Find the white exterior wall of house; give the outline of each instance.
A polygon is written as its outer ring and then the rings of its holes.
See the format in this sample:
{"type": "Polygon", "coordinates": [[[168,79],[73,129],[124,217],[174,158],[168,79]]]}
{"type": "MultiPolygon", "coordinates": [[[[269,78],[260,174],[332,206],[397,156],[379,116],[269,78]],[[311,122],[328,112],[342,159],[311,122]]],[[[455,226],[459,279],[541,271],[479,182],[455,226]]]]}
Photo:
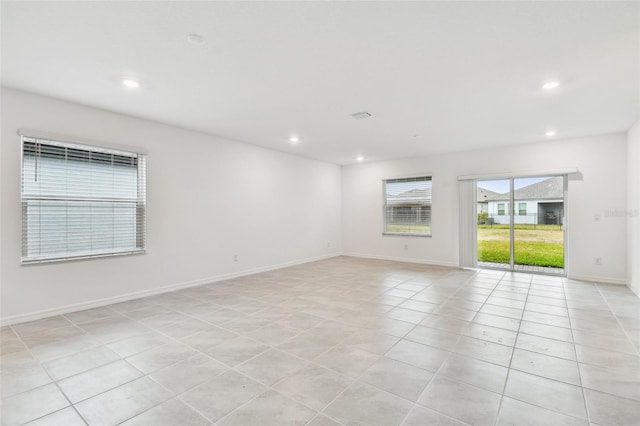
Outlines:
{"type": "MultiPolygon", "coordinates": [[[[538,200],[531,200],[515,201],[514,222],[516,224],[538,224],[545,223],[545,218],[540,216],[547,210],[543,205],[547,203],[561,203],[564,201],[559,199],[557,200],[546,200],[542,201],[538,200]],[[526,215],[520,215],[520,203],[526,203],[526,215]]],[[[505,201],[488,201],[488,209],[489,217],[494,219],[493,222],[500,224],[510,224],[509,210],[508,208],[509,202],[505,201]],[[498,215],[498,208],[499,204],[504,204],[504,215],[498,215]]],[[[561,218],[559,218],[559,223],[561,223],[561,218]]]]}
{"type": "MultiPolygon", "coordinates": [[[[516,201],[515,203],[514,220],[515,224],[533,224],[537,223],[538,209],[538,201],[533,201],[530,200],[526,201],[516,201]],[[519,203],[526,203],[526,215],[519,215],[519,203]]],[[[494,223],[503,224],[510,224],[509,208],[508,210],[509,202],[505,201],[489,201],[488,206],[489,217],[493,219],[494,223]],[[498,215],[498,208],[499,204],[504,204],[504,215],[498,215]]]]}
{"type": "Polygon", "coordinates": [[[494,202],[488,202],[488,210],[489,218],[493,219],[493,223],[500,224],[510,224],[509,212],[509,208],[508,210],[509,203],[505,201],[496,201],[494,202]],[[504,215],[499,215],[499,205],[504,203],[504,215]]]}

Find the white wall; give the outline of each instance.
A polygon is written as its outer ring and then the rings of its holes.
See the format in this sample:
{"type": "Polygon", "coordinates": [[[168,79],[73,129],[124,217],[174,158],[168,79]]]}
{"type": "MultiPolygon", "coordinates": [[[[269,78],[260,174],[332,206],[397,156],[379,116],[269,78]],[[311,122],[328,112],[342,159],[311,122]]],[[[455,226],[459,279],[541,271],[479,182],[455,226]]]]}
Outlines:
{"type": "Polygon", "coordinates": [[[640,120],[629,131],[627,137],[627,220],[628,227],[627,234],[628,262],[628,285],[636,294],[640,296],[640,120]]]}
{"type": "Polygon", "coordinates": [[[490,149],[349,166],[343,168],[342,179],[343,215],[343,253],[353,255],[415,261],[458,266],[458,175],[516,172],[578,167],[582,175],[582,180],[570,180],[567,207],[569,234],[567,244],[569,261],[568,275],[575,278],[622,283],[626,282],[626,219],[606,213],[611,210],[626,209],[626,139],[624,133],[568,140],[556,140],[496,149],[490,149]],[[433,184],[432,237],[381,236],[382,220],[381,179],[417,175],[432,172],[433,184]],[[602,266],[595,265],[595,257],[602,257],[602,266]],[[600,221],[595,221],[595,215],[599,215],[600,221]]]}
{"type": "Polygon", "coordinates": [[[208,281],[224,276],[338,254],[341,250],[341,171],[340,167],[156,123],[8,89],[2,89],[1,178],[1,288],[1,318],[5,323],[92,303],[137,292],[154,292],[168,286],[208,281]],[[110,143],[144,147],[148,151],[147,172],[147,254],[140,255],[28,266],[21,266],[20,150],[17,128],[25,128],[110,143]],[[233,254],[239,254],[239,262],[233,262],[233,254]]]}

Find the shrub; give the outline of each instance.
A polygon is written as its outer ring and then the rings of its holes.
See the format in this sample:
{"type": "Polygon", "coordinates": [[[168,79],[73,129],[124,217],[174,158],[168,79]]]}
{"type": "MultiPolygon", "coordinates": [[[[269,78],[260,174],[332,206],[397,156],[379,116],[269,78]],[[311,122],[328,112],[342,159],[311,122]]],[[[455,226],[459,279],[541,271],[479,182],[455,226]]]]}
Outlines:
{"type": "Polygon", "coordinates": [[[478,215],[477,223],[480,225],[484,225],[489,224],[489,217],[488,212],[479,212],[478,215]]]}

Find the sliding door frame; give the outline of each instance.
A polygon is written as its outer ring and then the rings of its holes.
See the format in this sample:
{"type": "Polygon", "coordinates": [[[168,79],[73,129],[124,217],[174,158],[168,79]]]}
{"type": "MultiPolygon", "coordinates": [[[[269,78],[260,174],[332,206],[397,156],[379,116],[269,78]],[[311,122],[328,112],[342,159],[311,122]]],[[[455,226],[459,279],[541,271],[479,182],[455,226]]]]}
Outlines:
{"type": "Polygon", "coordinates": [[[509,271],[515,271],[515,221],[514,186],[515,177],[511,177],[509,180],[509,213],[510,235],[510,264],[509,271]]]}
{"type": "MultiPolygon", "coordinates": [[[[509,180],[509,202],[508,206],[509,214],[509,237],[510,255],[509,268],[485,267],[489,269],[501,270],[509,272],[518,272],[515,268],[515,192],[514,187],[516,179],[543,177],[563,177],[563,209],[561,218],[561,222],[563,238],[563,273],[561,274],[542,272],[527,272],[543,275],[559,276],[566,277],[568,274],[568,265],[569,261],[567,257],[568,233],[567,219],[568,205],[568,184],[569,174],[565,172],[561,174],[556,173],[552,174],[527,174],[520,176],[516,174],[512,174],[502,177],[498,175],[493,175],[489,178],[480,178],[474,179],[476,188],[479,182],[487,180],[509,180]]],[[[477,241],[477,235],[478,229],[476,220],[475,229],[475,240],[477,241]]],[[[476,244],[476,265],[477,263],[477,243],[476,244]]]]}

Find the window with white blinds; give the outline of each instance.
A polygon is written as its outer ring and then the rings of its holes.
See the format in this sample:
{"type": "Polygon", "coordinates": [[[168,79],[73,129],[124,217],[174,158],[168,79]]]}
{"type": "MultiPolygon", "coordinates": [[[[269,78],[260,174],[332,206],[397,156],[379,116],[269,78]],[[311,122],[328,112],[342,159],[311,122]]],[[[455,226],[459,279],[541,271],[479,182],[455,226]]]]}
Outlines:
{"type": "Polygon", "coordinates": [[[431,236],[432,188],[432,180],[430,176],[383,180],[384,196],[384,234],[392,234],[426,236],[431,236]]]}
{"type": "Polygon", "coordinates": [[[21,193],[22,215],[22,264],[102,256],[129,254],[145,252],[145,158],[143,154],[22,136],[22,188],[21,193]]]}

